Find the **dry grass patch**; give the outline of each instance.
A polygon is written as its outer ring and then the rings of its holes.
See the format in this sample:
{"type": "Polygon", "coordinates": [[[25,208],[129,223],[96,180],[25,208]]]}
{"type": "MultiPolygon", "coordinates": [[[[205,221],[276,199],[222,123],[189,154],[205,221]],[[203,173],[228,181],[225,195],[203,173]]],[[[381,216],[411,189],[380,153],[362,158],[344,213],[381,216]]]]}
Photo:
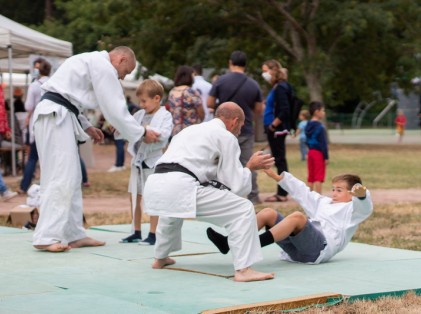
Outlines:
{"type": "Polygon", "coordinates": [[[99,212],[85,214],[87,225],[86,227],[105,225],[131,224],[131,216],[129,212],[127,211],[128,212],[120,213],[97,213],[99,212]]]}
{"type": "Polygon", "coordinates": [[[128,193],[128,184],[131,170],[127,169],[119,172],[110,173],[106,172],[97,172],[89,173],[89,179],[92,184],[91,187],[84,189],[83,192],[84,196],[92,196],[96,197],[107,196],[126,196],[128,193]]]}
{"type": "Polygon", "coordinates": [[[352,241],[388,247],[421,251],[421,204],[390,204],[376,205],[372,216],[360,225],[352,241]]]}
{"type": "MultiPolygon", "coordinates": [[[[334,306],[317,308],[313,308],[299,312],[305,314],[317,314],[321,313],[326,314],[370,314],[385,313],[392,314],[390,313],[399,314],[416,314],[420,313],[421,303],[421,296],[411,292],[401,297],[382,297],[373,301],[369,300],[359,300],[352,303],[348,302],[344,302],[338,305],[334,306]]],[[[259,314],[265,313],[263,312],[259,314]]]]}
{"type": "MultiPolygon", "coordinates": [[[[108,225],[127,224],[131,224],[132,217],[129,211],[126,211],[122,213],[97,213],[99,212],[85,214],[86,221],[87,223],[87,227],[93,226],[108,225]]],[[[148,215],[144,214],[142,217],[142,223],[149,223],[150,220],[148,215]]]]}

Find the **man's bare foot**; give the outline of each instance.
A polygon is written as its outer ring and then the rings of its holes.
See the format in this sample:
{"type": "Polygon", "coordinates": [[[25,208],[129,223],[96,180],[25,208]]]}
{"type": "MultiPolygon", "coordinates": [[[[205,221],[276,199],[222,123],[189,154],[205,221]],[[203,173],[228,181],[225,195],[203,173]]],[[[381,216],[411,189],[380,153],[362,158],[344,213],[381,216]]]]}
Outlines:
{"type": "Polygon", "coordinates": [[[72,248],[68,245],[66,245],[59,243],[53,243],[55,244],[47,245],[34,245],[35,248],[41,250],[45,250],[50,252],[54,252],[54,253],[67,251],[71,249],[72,248]]]}
{"type": "Polygon", "coordinates": [[[239,270],[235,270],[234,281],[241,282],[258,281],[272,279],[274,278],[274,273],[266,273],[258,272],[249,267],[244,269],[239,270]]]}
{"type": "Polygon", "coordinates": [[[152,265],[152,268],[155,269],[161,269],[165,267],[166,266],[172,265],[176,263],[174,259],[167,257],[166,258],[160,259],[155,259],[152,265]]]}
{"type": "Polygon", "coordinates": [[[69,246],[72,248],[89,247],[100,246],[104,246],[105,244],[105,242],[96,240],[92,238],[88,237],[86,237],[69,243],[69,246]]]}

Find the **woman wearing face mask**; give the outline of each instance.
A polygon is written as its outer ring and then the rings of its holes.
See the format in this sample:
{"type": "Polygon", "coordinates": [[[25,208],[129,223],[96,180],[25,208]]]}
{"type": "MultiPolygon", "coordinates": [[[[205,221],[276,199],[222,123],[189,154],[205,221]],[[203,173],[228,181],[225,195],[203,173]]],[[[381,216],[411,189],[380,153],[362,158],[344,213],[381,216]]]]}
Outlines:
{"type": "Polygon", "coordinates": [[[27,162],[24,169],[23,177],[20,184],[20,189],[17,191],[21,194],[25,194],[30,186],[35,173],[38,160],[38,154],[33,133],[33,127],[32,114],[41,98],[41,85],[48,80],[51,69],[51,64],[43,58],[38,58],[33,62],[34,68],[32,74],[33,80],[29,87],[25,104],[25,108],[28,113],[26,119],[25,124],[29,131],[28,138],[25,140],[29,146],[29,154],[27,162]]]}
{"type": "MultiPolygon", "coordinates": [[[[286,151],[285,140],[290,128],[290,101],[292,94],[292,88],[287,82],[286,71],[277,60],[268,60],[262,64],[262,76],[272,87],[266,99],[264,115],[264,127],[272,154],[275,159],[275,164],[278,174],[288,170],[286,158],[286,151]]],[[[264,200],[267,202],[282,202],[287,201],[287,192],[277,184],[277,193],[274,195],[264,200]]]]}

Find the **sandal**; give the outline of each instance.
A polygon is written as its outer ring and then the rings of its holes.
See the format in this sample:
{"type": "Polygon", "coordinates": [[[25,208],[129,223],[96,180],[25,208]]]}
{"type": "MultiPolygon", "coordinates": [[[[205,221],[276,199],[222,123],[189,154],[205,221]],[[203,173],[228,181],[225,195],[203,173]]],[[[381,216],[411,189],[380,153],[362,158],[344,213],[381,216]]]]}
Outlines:
{"type": "Polygon", "coordinates": [[[264,200],[266,202],[286,202],[288,200],[286,196],[282,196],[278,195],[275,194],[275,195],[269,197],[264,200]]]}

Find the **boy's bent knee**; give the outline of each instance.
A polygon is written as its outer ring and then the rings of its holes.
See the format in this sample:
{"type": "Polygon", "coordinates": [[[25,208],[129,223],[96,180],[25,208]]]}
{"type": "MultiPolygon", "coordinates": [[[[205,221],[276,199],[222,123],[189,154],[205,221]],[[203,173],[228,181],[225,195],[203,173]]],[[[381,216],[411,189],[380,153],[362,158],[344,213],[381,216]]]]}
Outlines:
{"type": "Polygon", "coordinates": [[[275,210],[271,208],[265,208],[260,211],[257,214],[262,221],[267,225],[273,226],[276,222],[278,217],[278,212],[275,210]]]}
{"type": "Polygon", "coordinates": [[[302,230],[307,222],[307,218],[306,215],[301,212],[297,211],[296,211],[289,215],[289,216],[295,220],[297,228],[300,232],[302,230]]]}

